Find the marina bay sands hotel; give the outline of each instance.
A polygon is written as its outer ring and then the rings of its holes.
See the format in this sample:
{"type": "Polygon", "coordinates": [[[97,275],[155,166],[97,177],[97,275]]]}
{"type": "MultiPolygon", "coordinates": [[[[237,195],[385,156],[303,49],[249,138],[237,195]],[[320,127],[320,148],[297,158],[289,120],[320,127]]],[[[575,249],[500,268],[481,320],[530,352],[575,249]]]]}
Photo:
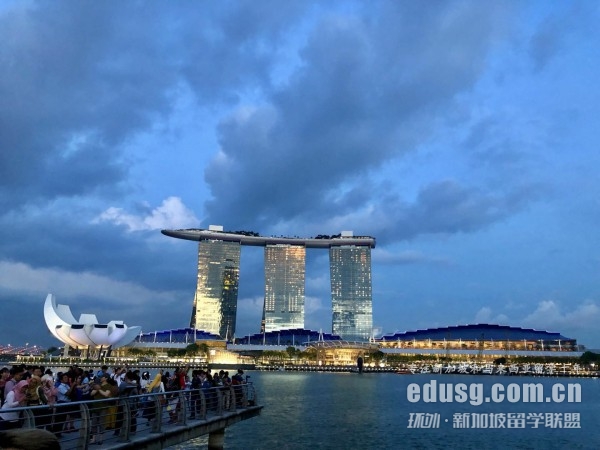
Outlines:
{"type": "Polygon", "coordinates": [[[224,232],[222,226],[211,225],[208,229],[162,230],[164,235],[181,239],[198,241],[198,273],[190,327],[216,334],[229,341],[235,334],[241,249],[243,245],[264,247],[265,292],[261,332],[304,328],[306,248],[325,249],[329,251],[332,308],[332,333],[348,340],[369,340],[372,332],[372,304],[371,249],[375,247],[375,239],[367,236],[353,236],[353,232],[345,231],[335,236],[320,235],[315,238],[275,237],[264,237],[252,232],[224,232]]]}

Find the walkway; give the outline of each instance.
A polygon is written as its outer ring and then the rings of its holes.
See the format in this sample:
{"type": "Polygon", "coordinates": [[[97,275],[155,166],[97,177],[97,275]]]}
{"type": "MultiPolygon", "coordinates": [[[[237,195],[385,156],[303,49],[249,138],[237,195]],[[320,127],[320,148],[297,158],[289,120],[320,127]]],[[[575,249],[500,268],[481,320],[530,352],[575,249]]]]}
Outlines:
{"type": "Polygon", "coordinates": [[[60,437],[61,449],[161,449],[205,435],[209,435],[209,448],[213,449],[222,448],[225,428],[240,421],[259,416],[263,406],[257,406],[254,386],[250,383],[226,388],[213,388],[203,391],[182,391],[134,396],[109,400],[78,402],[70,404],[58,404],[53,410],[45,406],[20,408],[14,409],[22,411],[23,428],[45,428],[55,432],[66,424],[73,423],[74,432],[62,432],[60,437]],[[91,432],[98,429],[93,426],[102,423],[102,432],[93,437],[91,432]]]}

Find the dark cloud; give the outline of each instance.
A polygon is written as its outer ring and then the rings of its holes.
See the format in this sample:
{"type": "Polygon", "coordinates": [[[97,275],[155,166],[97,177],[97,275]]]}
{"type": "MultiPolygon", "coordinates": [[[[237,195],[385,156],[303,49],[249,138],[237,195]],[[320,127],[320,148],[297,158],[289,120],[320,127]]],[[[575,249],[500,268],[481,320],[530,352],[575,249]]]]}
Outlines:
{"type": "MultiPolygon", "coordinates": [[[[524,138],[514,137],[520,135],[517,130],[519,126],[518,121],[513,119],[509,125],[491,117],[486,117],[471,127],[468,136],[463,145],[466,150],[471,156],[471,167],[481,172],[490,169],[504,177],[509,173],[514,177],[521,171],[526,172],[531,152],[532,143],[525,143],[524,138]],[[512,133],[506,133],[509,126],[516,131],[512,133]]],[[[536,124],[531,124],[530,129],[537,129],[536,124]]],[[[533,145],[542,145],[538,142],[533,145]]]]}
{"type": "Polygon", "coordinates": [[[29,8],[25,4],[3,14],[0,19],[4,37],[0,58],[7,63],[0,65],[0,90],[4,97],[0,111],[0,181],[0,199],[3,205],[13,205],[36,200],[85,194],[99,187],[112,185],[123,180],[127,172],[119,146],[136,132],[150,125],[156,116],[169,110],[168,88],[173,82],[167,67],[161,63],[161,75],[147,69],[161,60],[154,55],[155,40],[148,40],[142,45],[142,38],[147,31],[137,21],[123,27],[122,16],[114,14],[108,4],[66,2],[61,4],[40,3],[29,8]],[[121,42],[127,36],[128,43],[138,40],[135,51],[121,42]]]}
{"type": "Polygon", "coordinates": [[[343,15],[329,15],[316,24],[306,45],[301,51],[302,65],[284,87],[273,93],[270,103],[239,113],[222,122],[220,129],[222,152],[205,170],[205,178],[215,198],[205,204],[210,217],[218,217],[226,223],[270,225],[277,222],[310,217],[330,217],[344,212],[350,203],[354,209],[361,204],[349,196],[339,197],[339,191],[351,191],[368,182],[368,173],[379,168],[386,162],[412,150],[426,139],[426,134],[440,113],[449,107],[458,93],[470,89],[484,66],[490,43],[494,40],[504,13],[502,7],[464,7],[454,4],[444,4],[437,8],[416,8],[393,2],[384,2],[366,19],[343,15]]]}
{"type": "Polygon", "coordinates": [[[88,221],[79,219],[87,214],[84,208],[68,212],[57,206],[24,215],[13,214],[0,220],[0,225],[3,230],[3,237],[0,241],[0,253],[3,259],[11,261],[26,261],[33,269],[52,268],[71,273],[91,273],[117,280],[134,283],[159,291],[175,291],[188,288],[193,291],[196,261],[195,252],[196,247],[193,243],[174,241],[162,235],[158,230],[133,233],[124,232],[124,228],[117,228],[109,224],[92,224],[88,221]],[[190,270],[181,270],[181,263],[190,270]]]}
{"type": "Polygon", "coordinates": [[[598,12],[597,5],[592,2],[575,1],[563,4],[561,8],[541,14],[542,19],[529,40],[529,46],[528,50],[536,72],[543,70],[547,65],[558,59],[566,53],[576,33],[582,33],[582,35],[593,36],[597,25],[598,12]]]}
{"type": "Polygon", "coordinates": [[[511,214],[519,206],[519,202],[514,202],[511,198],[483,192],[476,189],[465,188],[455,181],[448,180],[426,186],[419,194],[416,204],[408,210],[406,226],[412,228],[417,232],[426,233],[448,233],[467,232],[479,229],[511,214]]]}
{"type": "Polygon", "coordinates": [[[0,27],[3,45],[0,49],[0,149],[0,204],[9,208],[28,202],[96,193],[115,194],[115,186],[126,183],[130,161],[123,154],[123,146],[172,112],[180,87],[189,84],[203,102],[230,98],[233,92],[243,92],[244,86],[267,83],[270,64],[269,51],[277,47],[277,37],[294,15],[303,8],[302,3],[294,2],[275,8],[269,1],[255,5],[244,2],[224,8],[209,4],[197,9],[174,3],[170,5],[111,2],[73,2],[51,3],[16,4],[0,15],[0,27]],[[262,22],[249,24],[248,15],[260,15],[262,22]],[[256,42],[264,42],[262,49],[256,42]]]}
{"type": "Polygon", "coordinates": [[[436,256],[431,256],[418,251],[410,250],[391,253],[384,250],[378,250],[373,253],[373,263],[377,265],[407,265],[432,264],[445,266],[449,266],[453,263],[448,258],[436,256]]]}
{"type": "Polygon", "coordinates": [[[539,196],[539,189],[534,186],[517,186],[506,192],[498,191],[493,192],[466,186],[454,180],[445,180],[424,185],[413,201],[406,201],[395,193],[389,193],[373,206],[374,211],[369,220],[365,220],[365,234],[376,236],[378,245],[387,245],[400,241],[412,240],[421,235],[468,233],[480,231],[521,211],[539,196]]]}
{"type": "Polygon", "coordinates": [[[145,331],[170,327],[176,328],[188,325],[195,286],[197,258],[197,244],[185,241],[175,241],[161,235],[159,230],[131,233],[108,224],[92,224],[78,220],[77,213],[82,213],[83,209],[69,214],[50,208],[37,213],[0,220],[4,235],[0,242],[2,273],[5,278],[0,289],[0,295],[5,312],[23,310],[11,306],[16,302],[32,313],[25,327],[6,327],[1,335],[19,342],[32,341],[43,346],[55,341],[48,335],[43,318],[43,302],[47,293],[56,294],[58,303],[69,304],[77,318],[82,313],[96,313],[100,321],[123,320],[130,325],[142,325],[145,331]]]}
{"type": "Polygon", "coordinates": [[[535,70],[538,71],[542,70],[549,61],[556,55],[559,50],[561,41],[561,32],[559,23],[555,21],[546,21],[536,32],[531,39],[530,46],[530,54],[533,61],[535,70]]]}

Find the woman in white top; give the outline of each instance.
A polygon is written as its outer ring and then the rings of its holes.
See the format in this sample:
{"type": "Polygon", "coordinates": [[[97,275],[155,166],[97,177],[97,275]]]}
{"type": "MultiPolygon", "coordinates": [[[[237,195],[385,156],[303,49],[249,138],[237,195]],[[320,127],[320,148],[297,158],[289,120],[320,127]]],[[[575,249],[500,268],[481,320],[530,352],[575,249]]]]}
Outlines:
{"type": "Polygon", "coordinates": [[[28,383],[26,380],[21,380],[12,390],[7,393],[5,402],[0,410],[0,430],[5,430],[17,428],[21,426],[20,419],[20,412],[16,411],[10,411],[12,412],[4,411],[26,405],[26,400],[25,393],[28,383]]]}

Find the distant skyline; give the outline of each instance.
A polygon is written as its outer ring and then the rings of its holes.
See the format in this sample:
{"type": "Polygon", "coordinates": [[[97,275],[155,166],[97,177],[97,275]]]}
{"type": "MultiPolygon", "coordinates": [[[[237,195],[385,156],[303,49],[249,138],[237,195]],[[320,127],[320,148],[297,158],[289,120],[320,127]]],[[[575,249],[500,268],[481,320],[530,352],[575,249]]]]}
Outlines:
{"type": "MultiPolygon", "coordinates": [[[[263,235],[308,237],[348,230],[377,239],[372,255],[373,334],[466,324],[489,323],[559,332],[591,348],[600,348],[600,191],[598,135],[600,112],[598,2],[494,1],[315,1],[148,2],[4,1],[0,5],[0,295],[2,309],[0,344],[58,346],[43,321],[43,305],[48,292],[78,315],[93,312],[100,321],[118,318],[147,332],[189,326],[196,285],[197,243],[162,236],[160,229],[204,228],[219,223],[227,230],[251,230],[263,235]]],[[[263,247],[248,247],[241,255],[236,336],[259,332],[264,300],[263,247]]],[[[328,254],[311,248],[306,250],[305,327],[332,332],[328,254]]]]}

